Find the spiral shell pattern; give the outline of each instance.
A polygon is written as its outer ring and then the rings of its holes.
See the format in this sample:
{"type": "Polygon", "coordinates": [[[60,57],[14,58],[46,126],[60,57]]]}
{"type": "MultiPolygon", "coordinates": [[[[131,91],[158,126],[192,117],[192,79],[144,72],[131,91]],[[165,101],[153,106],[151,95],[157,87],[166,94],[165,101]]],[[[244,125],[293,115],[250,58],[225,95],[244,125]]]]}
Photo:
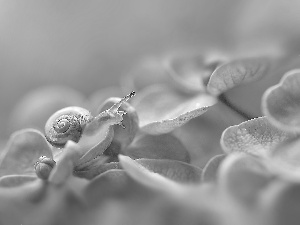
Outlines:
{"type": "Polygon", "coordinates": [[[60,110],[55,113],[50,117],[46,123],[45,128],[45,134],[46,138],[50,144],[56,147],[61,148],[66,144],[69,139],[77,143],[81,136],[84,128],[86,124],[90,122],[93,118],[90,112],[86,109],[79,107],[68,107],[60,110]]]}

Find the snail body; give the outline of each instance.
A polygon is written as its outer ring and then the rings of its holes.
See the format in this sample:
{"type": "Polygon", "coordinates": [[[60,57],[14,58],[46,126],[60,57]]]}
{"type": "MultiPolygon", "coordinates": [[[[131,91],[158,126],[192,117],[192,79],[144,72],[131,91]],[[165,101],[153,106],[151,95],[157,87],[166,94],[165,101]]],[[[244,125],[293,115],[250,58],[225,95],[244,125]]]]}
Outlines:
{"type": "Polygon", "coordinates": [[[90,112],[86,109],[79,107],[72,106],[74,107],[67,107],[60,110],[55,113],[50,117],[46,123],[45,128],[45,136],[49,143],[55,147],[62,148],[67,142],[67,141],[71,140],[77,143],[80,139],[83,131],[86,124],[92,121],[93,117],[90,112]]]}
{"type": "MultiPolygon", "coordinates": [[[[119,111],[119,109],[122,105],[124,103],[134,96],[136,92],[132,92],[113,104],[110,108],[100,113],[96,117],[92,116],[90,112],[86,109],[79,107],[70,107],[64,108],[58,111],[51,116],[46,123],[45,128],[45,135],[48,142],[55,147],[59,148],[63,148],[68,141],[70,140],[76,143],[82,138],[82,145],[90,148],[86,154],[92,155],[94,158],[93,150],[96,149],[95,146],[99,145],[102,140],[98,138],[101,128],[109,128],[110,134],[113,135],[113,129],[110,129],[112,125],[118,124],[124,127],[123,123],[123,116],[127,113],[124,111],[119,111]]],[[[99,155],[99,152],[94,154],[99,155]]]]}

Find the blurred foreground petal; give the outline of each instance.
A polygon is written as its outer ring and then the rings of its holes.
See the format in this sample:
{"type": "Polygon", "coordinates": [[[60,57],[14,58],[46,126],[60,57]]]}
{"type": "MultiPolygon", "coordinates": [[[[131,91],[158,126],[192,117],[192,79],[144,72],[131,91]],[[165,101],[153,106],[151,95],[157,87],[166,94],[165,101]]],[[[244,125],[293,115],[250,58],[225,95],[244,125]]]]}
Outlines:
{"type": "Polygon", "coordinates": [[[262,193],[261,206],[260,210],[264,213],[265,219],[266,224],[278,225],[298,225],[300,218],[300,186],[299,182],[294,182],[280,181],[276,182],[262,193]]]}
{"type": "Polygon", "coordinates": [[[95,210],[95,206],[101,205],[107,201],[112,201],[110,200],[115,199],[124,200],[121,202],[130,203],[138,195],[139,200],[147,198],[147,191],[152,192],[132,179],[124,170],[116,169],[111,170],[107,171],[96,177],[88,184],[84,191],[84,195],[87,199],[88,204],[95,210]]]}
{"type": "Polygon", "coordinates": [[[81,152],[79,146],[75,143],[71,141],[68,141],[63,151],[59,156],[60,157],[57,161],[56,165],[52,171],[48,180],[52,183],[59,185],[63,183],[73,174],[74,168],[81,155],[81,152]]]}
{"type": "Polygon", "coordinates": [[[260,191],[266,187],[269,183],[271,181],[272,177],[263,163],[259,160],[250,155],[243,153],[236,153],[231,155],[230,155],[224,160],[219,169],[218,174],[218,182],[220,187],[220,191],[238,201],[240,201],[248,205],[255,204],[259,196],[260,191]]]}
{"type": "Polygon", "coordinates": [[[37,177],[33,175],[5,175],[7,176],[2,176],[0,179],[0,187],[16,187],[20,186],[29,182],[31,182],[37,179],[37,177]]]}

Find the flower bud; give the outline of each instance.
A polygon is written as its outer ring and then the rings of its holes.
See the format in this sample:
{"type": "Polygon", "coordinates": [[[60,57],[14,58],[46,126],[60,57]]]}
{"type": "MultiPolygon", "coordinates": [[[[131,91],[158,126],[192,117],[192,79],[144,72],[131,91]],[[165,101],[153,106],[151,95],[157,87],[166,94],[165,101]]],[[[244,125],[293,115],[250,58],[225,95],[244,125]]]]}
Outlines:
{"type": "Polygon", "coordinates": [[[56,162],[52,159],[45,156],[41,156],[37,162],[34,165],[35,170],[36,174],[40,179],[47,180],[52,170],[56,164],[56,162]]]}

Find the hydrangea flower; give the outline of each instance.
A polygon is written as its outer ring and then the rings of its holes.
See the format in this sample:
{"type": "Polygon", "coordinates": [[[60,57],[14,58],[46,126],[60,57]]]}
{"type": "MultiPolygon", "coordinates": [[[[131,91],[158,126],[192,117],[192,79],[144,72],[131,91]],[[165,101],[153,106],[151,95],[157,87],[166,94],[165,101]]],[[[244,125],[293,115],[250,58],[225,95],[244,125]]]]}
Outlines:
{"type": "MultiPolygon", "coordinates": [[[[121,152],[134,158],[167,159],[177,160],[185,162],[189,162],[189,155],[185,148],[177,138],[170,134],[155,135],[145,134],[141,132],[136,135],[138,131],[138,118],[134,109],[131,105],[120,100],[120,98],[110,98],[99,107],[97,114],[102,115],[104,119],[106,112],[110,112],[112,116],[112,123],[107,126],[102,127],[94,122],[89,123],[85,128],[81,138],[78,144],[70,143],[60,150],[54,147],[49,148],[49,144],[44,143],[47,153],[42,154],[38,146],[32,150],[36,156],[27,155],[30,159],[26,160],[31,162],[26,164],[30,169],[32,175],[32,169],[33,161],[38,161],[38,157],[45,156],[51,159],[53,155],[48,152],[52,150],[54,157],[58,162],[71,160],[74,168],[74,174],[78,176],[90,179],[109,169],[115,169],[120,167],[116,161],[117,155],[121,152]],[[85,132],[89,132],[91,127],[96,129],[92,135],[85,135],[85,132]],[[125,129],[122,129],[119,125],[121,122],[125,129]],[[126,115],[122,112],[126,111],[126,115]],[[96,128],[92,127],[96,124],[96,128]],[[115,127],[111,125],[116,124],[115,127]]],[[[61,167],[65,167],[60,163],[54,168],[54,172],[61,167]]],[[[16,164],[18,163],[16,157],[7,155],[5,158],[14,158],[16,164]]],[[[51,101],[54,106],[59,105],[59,98],[57,104],[52,98],[51,101]]],[[[42,136],[36,129],[29,132],[35,132],[37,136],[42,136]]],[[[22,145],[17,152],[24,149],[22,145]]],[[[27,135],[29,130],[22,132],[27,135]]],[[[61,171],[56,174],[64,174],[61,171]]],[[[24,106],[25,103],[20,104],[24,106]]],[[[45,142],[44,138],[41,139],[45,142]]],[[[42,99],[44,97],[40,95],[42,99]]],[[[19,175],[17,172],[15,175],[19,175]]],[[[52,180],[50,175],[50,180],[52,180]]]]}
{"type": "MultiPolygon", "coordinates": [[[[39,203],[30,207],[29,214],[38,221],[41,218],[35,211],[41,212],[48,207],[50,215],[60,215],[57,217],[48,216],[45,224],[72,221],[73,224],[97,224],[101,220],[103,224],[118,224],[122,221],[130,224],[136,224],[135,218],[145,224],[240,224],[241,221],[249,221],[249,224],[264,224],[264,221],[281,221],[284,218],[288,221],[286,208],[281,207],[280,202],[288,208],[289,198],[297,194],[297,185],[295,182],[300,177],[295,173],[298,167],[293,159],[298,156],[296,149],[298,148],[297,117],[297,74],[287,75],[278,86],[269,89],[263,98],[263,110],[268,116],[245,121],[250,116],[240,110],[227,99],[226,92],[238,85],[256,80],[266,75],[277,58],[266,54],[236,56],[205,53],[204,54],[173,55],[157,62],[148,61],[127,79],[123,89],[138,90],[138,95],[129,103],[115,97],[104,100],[120,90],[116,88],[99,91],[87,101],[82,101],[82,95],[76,105],[90,109],[97,119],[86,120],[81,139],[69,141],[60,149],[49,145],[42,132],[34,129],[26,129],[13,134],[0,161],[1,186],[17,187],[14,190],[35,191],[29,198],[20,198],[20,191],[15,199],[20,205],[30,205],[33,200],[39,203]],[[203,170],[199,168],[199,159],[195,159],[198,140],[186,143],[195,138],[195,135],[204,136],[210,144],[217,135],[212,132],[221,124],[213,124],[220,120],[219,115],[232,119],[230,123],[243,122],[227,128],[221,138],[221,146],[225,154],[216,155],[217,152],[208,150],[199,156],[203,170]],[[275,95],[287,105],[286,111],[276,111],[277,102],[272,99],[275,95]],[[37,165],[47,165],[45,172],[49,177],[39,171],[37,165]],[[169,217],[167,215],[177,209],[178,215],[169,217]],[[103,121],[111,121],[106,126],[100,126],[103,121]],[[61,212],[71,215],[70,221],[61,212]],[[294,129],[290,130],[284,125],[288,123],[294,129]],[[36,173],[47,181],[37,179],[36,173]],[[57,162],[53,168],[51,159],[57,162]],[[33,165],[37,161],[36,172],[33,165]],[[63,205],[59,200],[61,197],[64,201],[63,205]],[[60,214],[53,206],[61,210],[60,214]],[[91,181],[77,177],[89,178],[91,181]],[[37,210],[39,204],[42,210],[37,210]]],[[[28,96],[18,107],[26,107],[24,117],[29,125],[38,114],[38,118],[45,117],[43,124],[35,123],[41,130],[48,117],[58,109],[69,106],[68,97],[61,99],[60,95],[43,98],[43,88],[38,95],[34,94],[34,101],[28,96]],[[47,108],[32,107],[33,110],[26,106],[35,103],[51,101],[47,108]]],[[[19,215],[16,220],[21,222],[26,216],[19,215]]],[[[64,126],[58,126],[58,130],[64,130],[64,126]]],[[[211,144],[210,148],[220,143],[211,144]]]]}
{"type": "Polygon", "coordinates": [[[252,117],[248,113],[243,111],[231,101],[227,98],[227,92],[236,87],[245,85],[247,83],[259,80],[271,73],[275,69],[276,62],[282,57],[283,53],[279,51],[275,54],[267,50],[253,53],[248,52],[238,53],[226,53],[214,50],[204,50],[202,51],[172,53],[162,57],[150,58],[145,59],[126,77],[122,81],[125,90],[140,90],[139,95],[132,103],[140,116],[140,120],[145,120],[145,124],[141,123],[141,128],[144,132],[155,133],[169,132],[172,131],[182,142],[186,147],[190,154],[192,164],[196,165],[203,168],[208,160],[216,154],[221,154],[222,150],[219,144],[219,139],[224,129],[234,124],[240,123],[252,117]],[[199,117],[195,117],[191,122],[187,122],[178,128],[173,130],[169,126],[167,130],[163,125],[164,123],[162,117],[167,115],[170,105],[174,104],[177,109],[181,106],[187,110],[186,104],[193,108],[193,104],[205,100],[210,100],[213,106],[208,109],[208,112],[199,117]],[[164,99],[157,96],[166,96],[164,99]],[[166,112],[163,116],[160,112],[166,112]]]}
{"type": "Polygon", "coordinates": [[[279,84],[271,87],[266,91],[262,99],[262,111],[267,115],[265,116],[246,121],[240,124],[229,127],[223,132],[221,139],[221,145],[224,151],[229,156],[219,155],[210,160],[203,171],[203,175],[206,181],[212,182],[216,182],[221,194],[232,202],[241,206],[243,218],[250,217],[251,221],[260,224],[297,224],[299,215],[296,209],[299,203],[299,165],[298,161],[299,157],[299,132],[297,128],[298,105],[299,103],[297,94],[299,90],[300,79],[299,70],[293,70],[288,72],[282,78],[279,84]]]}
{"type": "Polygon", "coordinates": [[[279,84],[271,87],[266,91],[262,99],[262,109],[266,116],[249,120],[238,125],[227,128],[223,133],[221,140],[221,145],[226,153],[237,152],[242,152],[251,154],[266,159],[270,159],[279,158],[292,160],[292,157],[296,157],[289,150],[296,143],[299,138],[299,131],[297,130],[298,100],[297,94],[299,86],[299,70],[292,70],[285,74],[282,78],[279,84]],[[275,156],[280,153],[280,157],[275,156]],[[285,148],[285,150],[279,150],[285,148]]]}

